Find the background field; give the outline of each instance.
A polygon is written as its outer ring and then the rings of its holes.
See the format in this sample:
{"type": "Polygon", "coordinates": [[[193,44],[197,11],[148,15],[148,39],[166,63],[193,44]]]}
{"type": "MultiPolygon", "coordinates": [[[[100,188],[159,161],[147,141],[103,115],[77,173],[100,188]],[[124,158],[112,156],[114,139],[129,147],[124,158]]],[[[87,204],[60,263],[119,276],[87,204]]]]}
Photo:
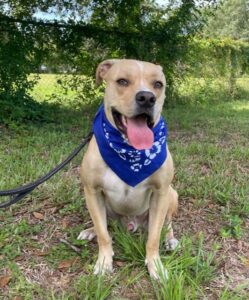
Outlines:
{"type": "MultiPolygon", "coordinates": [[[[50,102],[63,100],[62,106],[67,106],[68,102],[72,102],[72,98],[76,97],[83,97],[86,95],[79,95],[80,89],[84,92],[83,87],[85,85],[89,86],[88,81],[90,80],[85,76],[76,75],[46,74],[32,74],[29,79],[37,78],[37,83],[29,94],[36,100],[41,102],[46,101],[50,102]],[[79,80],[79,86],[69,85],[70,78],[75,78],[76,76],[79,80]]],[[[190,104],[210,102],[213,103],[228,102],[230,101],[229,94],[223,94],[225,91],[224,87],[228,84],[224,78],[210,78],[208,81],[207,78],[190,77],[187,77],[177,85],[178,93],[178,102],[190,104]]],[[[247,77],[236,78],[236,97],[240,100],[248,100],[249,86],[249,78],[247,77]]],[[[83,103],[85,101],[81,101],[81,106],[83,103]]]]}
{"type": "MultiPolygon", "coordinates": [[[[166,105],[163,113],[169,125],[169,146],[174,158],[176,172],[173,184],[180,194],[179,212],[175,219],[174,226],[177,237],[180,241],[181,247],[172,253],[166,253],[162,242],[161,249],[162,259],[170,274],[169,282],[151,282],[144,265],[146,233],[141,232],[131,235],[116,224],[110,224],[110,229],[114,242],[114,274],[105,278],[92,276],[93,267],[97,254],[97,242],[76,241],[77,236],[82,229],[90,227],[91,223],[80,188],[79,175],[79,165],[82,158],[82,153],[61,172],[37,189],[20,204],[0,212],[1,229],[0,234],[0,299],[168,299],[172,300],[191,299],[248,299],[249,291],[248,273],[249,269],[249,226],[249,188],[248,184],[249,162],[249,124],[248,79],[240,79],[240,84],[244,91],[244,97],[236,101],[218,103],[210,100],[209,104],[185,102],[171,106],[166,105]],[[77,251],[70,247],[75,246],[77,251]]],[[[54,109],[54,119],[52,123],[29,123],[7,128],[1,126],[0,163],[0,190],[8,189],[31,181],[44,174],[61,161],[79,142],[91,127],[91,120],[96,110],[98,101],[90,106],[83,103],[79,110],[79,100],[71,90],[66,93],[55,85],[56,75],[43,75],[31,95],[39,101],[57,104],[54,109]],[[77,104],[72,105],[73,98],[77,104]]],[[[191,85],[183,91],[191,98],[191,85]]],[[[192,90],[192,97],[196,96],[192,90]]]]}

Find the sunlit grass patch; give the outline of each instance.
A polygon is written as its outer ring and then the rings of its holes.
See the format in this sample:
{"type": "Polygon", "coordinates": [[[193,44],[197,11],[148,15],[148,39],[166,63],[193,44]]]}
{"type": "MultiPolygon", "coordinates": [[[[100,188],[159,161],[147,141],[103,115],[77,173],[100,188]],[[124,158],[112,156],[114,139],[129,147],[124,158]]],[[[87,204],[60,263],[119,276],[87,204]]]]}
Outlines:
{"type": "Polygon", "coordinates": [[[59,76],[55,74],[31,74],[30,76],[31,80],[32,78],[36,78],[37,82],[34,87],[30,94],[33,98],[40,102],[44,101],[46,99],[50,98],[53,94],[58,93],[62,93],[62,90],[57,83],[57,81],[59,78],[59,76]]]}

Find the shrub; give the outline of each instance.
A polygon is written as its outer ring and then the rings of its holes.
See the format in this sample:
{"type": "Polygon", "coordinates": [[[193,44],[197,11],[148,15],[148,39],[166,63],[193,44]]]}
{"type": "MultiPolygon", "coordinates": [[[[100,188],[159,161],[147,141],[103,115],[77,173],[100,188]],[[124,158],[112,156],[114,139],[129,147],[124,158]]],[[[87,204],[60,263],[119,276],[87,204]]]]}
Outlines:
{"type": "Polygon", "coordinates": [[[59,102],[63,103],[63,105],[75,110],[81,110],[86,108],[87,106],[92,107],[93,105],[98,106],[103,100],[104,95],[103,90],[103,85],[96,87],[95,80],[91,77],[86,76],[82,75],[58,75],[57,81],[57,85],[60,87],[61,93],[57,93],[52,95],[49,99],[53,98],[53,101],[59,102]]]}

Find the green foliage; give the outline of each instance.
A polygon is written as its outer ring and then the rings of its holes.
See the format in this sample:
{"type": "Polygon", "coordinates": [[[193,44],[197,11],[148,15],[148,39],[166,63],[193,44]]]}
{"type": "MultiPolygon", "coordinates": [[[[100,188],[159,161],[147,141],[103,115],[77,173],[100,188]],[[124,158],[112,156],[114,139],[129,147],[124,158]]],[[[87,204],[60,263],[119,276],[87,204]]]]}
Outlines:
{"type": "MultiPolygon", "coordinates": [[[[24,5],[20,0],[11,0],[8,6],[0,4],[1,11],[0,18],[0,50],[0,96],[2,107],[0,122],[9,123],[8,119],[19,121],[29,119],[39,119],[45,114],[27,98],[27,91],[32,89],[34,81],[28,81],[28,76],[31,72],[36,73],[38,68],[42,63],[46,63],[50,70],[73,72],[78,74],[93,75],[98,62],[106,58],[115,57],[126,57],[157,62],[164,66],[168,82],[167,94],[171,96],[174,85],[174,78],[177,74],[176,69],[177,62],[182,61],[187,51],[186,46],[190,36],[198,29],[200,25],[197,6],[194,1],[182,1],[176,6],[170,2],[165,8],[159,7],[153,0],[142,0],[130,1],[118,0],[112,1],[102,0],[69,2],[64,0],[47,2],[41,1],[26,1],[24,5]],[[34,12],[50,12],[52,10],[60,16],[60,22],[53,21],[49,24],[36,19],[34,12]],[[19,111],[15,114],[13,107],[18,107],[19,111]]],[[[75,78],[62,82],[63,86],[76,87],[79,79],[75,78]]],[[[94,96],[85,91],[85,97],[94,96]]]]}
{"type": "Polygon", "coordinates": [[[19,91],[19,93],[24,92],[28,89],[32,87],[35,81],[28,81],[27,74],[35,67],[35,63],[33,55],[34,40],[28,39],[25,33],[21,32],[20,28],[16,24],[12,23],[7,26],[0,21],[0,46],[0,93],[9,93],[19,91]]]}
{"type": "Polygon", "coordinates": [[[103,300],[108,299],[108,296],[110,296],[112,290],[114,285],[117,284],[118,275],[113,278],[107,279],[106,280],[106,276],[101,275],[95,276],[97,275],[89,274],[91,275],[83,276],[81,277],[76,284],[75,290],[76,290],[72,295],[72,299],[76,299],[95,300],[103,300]]]}
{"type": "Polygon", "coordinates": [[[202,103],[225,101],[229,101],[231,99],[238,99],[242,97],[243,91],[237,83],[238,82],[237,78],[248,75],[249,57],[249,44],[245,42],[228,39],[224,39],[198,38],[196,37],[191,40],[189,51],[186,57],[184,64],[179,64],[178,71],[183,80],[178,83],[178,92],[179,100],[183,102],[202,103]]]}
{"type": "Polygon", "coordinates": [[[119,224],[114,222],[112,224],[112,228],[115,233],[115,240],[116,246],[119,251],[116,255],[117,258],[123,261],[130,262],[134,266],[144,266],[145,256],[145,244],[146,242],[145,235],[140,232],[137,233],[133,235],[129,234],[131,233],[127,231],[119,224]],[[134,239],[136,239],[136,242],[134,242],[134,239]]]}
{"type": "Polygon", "coordinates": [[[28,96],[28,91],[33,88],[37,81],[35,76],[31,81],[28,76],[31,71],[37,68],[40,61],[41,51],[37,44],[36,40],[32,35],[32,30],[28,27],[24,29],[16,24],[14,23],[9,23],[7,27],[5,23],[0,22],[0,104],[1,108],[0,119],[0,123],[5,123],[9,124],[14,121],[35,120],[39,120],[43,119],[45,115],[41,105],[37,104],[32,98],[28,96]]]}
{"type": "Polygon", "coordinates": [[[227,87],[224,80],[221,80],[198,78],[192,76],[184,77],[184,81],[179,84],[178,89],[178,97],[179,97],[178,101],[183,103],[202,104],[216,102],[225,101],[229,99],[227,91],[227,87]]]}
{"type": "Polygon", "coordinates": [[[229,238],[233,237],[237,239],[241,239],[242,235],[243,235],[243,231],[242,227],[243,221],[238,215],[230,215],[232,216],[228,216],[228,225],[220,230],[220,233],[223,238],[229,238]]]}
{"type": "Polygon", "coordinates": [[[207,39],[193,38],[190,45],[190,50],[187,57],[188,69],[197,77],[210,77],[215,78],[225,76],[231,76],[236,77],[240,76],[248,71],[249,61],[249,44],[245,42],[241,41],[236,41],[229,38],[224,39],[206,38],[207,39]]]}
{"type": "MultiPolygon", "coordinates": [[[[55,111],[54,107],[39,104],[31,97],[37,78],[28,76],[37,72],[41,64],[45,64],[50,72],[59,73],[70,73],[77,76],[65,76],[59,79],[57,83],[63,90],[62,94],[56,91],[50,98],[49,103],[54,98],[57,103],[67,101],[70,108],[79,110],[82,104],[99,103],[102,97],[101,89],[95,89],[92,79],[97,65],[102,59],[119,57],[139,59],[158,63],[162,65],[167,78],[166,101],[174,101],[179,95],[184,95],[183,100],[189,98],[183,90],[189,90],[200,95],[196,101],[193,97],[191,102],[204,102],[211,98],[218,98],[218,91],[222,89],[221,98],[226,99],[236,98],[238,94],[235,78],[248,72],[249,56],[249,47],[246,42],[236,41],[229,39],[199,38],[195,37],[202,27],[203,23],[203,4],[207,10],[207,1],[173,1],[169,1],[164,6],[160,6],[153,0],[143,0],[129,1],[121,0],[109,1],[105,0],[81,1],[52,0],[47,2],[30,0],[29,1],[11,0],[8,6],[0,3],[0,102],[1,106],[0,123],[12,124],[28,120],[47,121],[51,119],[49,115],[51,111],[55,111]],[[48,22],[39,20],[41,13],[51,13],[52,10],[58,19],[48,22]],[[194,84],[187,78],[198,78],[194,82],[206,78],[205,83],[194,84]],[[222,79],[214,82],[217,77],[222,79]]],[[[240,13],[236,13],[233,18],[238,20],[240,13]]],[[[229,0],[229,2],[241,2],[245,0],[229,0]]],[[[217,1],[208,1],[212,4],[217,1]]]]}
{"type": "Polygon", "coordinates": [[[229,37],[236,40],[240,39],[244,40],[249,41],[249,4],[247,0],[227,0],[225,1],[220,1],[220,5],[218,6],[216,10],[211,11],[211,16],[210,13],[207,19],[207,23],[204,29],[204,34],[208,36],[219,38],[229,37]]]}
{"type": "Polygon", "coordinates": [[[82,107],[86,108],[86,107],[91,105],[91,110],[98,106],[103,100],[104,95],[104,91],[103,86],[96,87],[95,80],[91,77],[76,75],[65,75],[61,76],[58,76],[57,82],[63,94],[53,94],[51,97],[56,101],[62,102],[72,108],[78,110],[82,110],[82,107]]]}
{"type": "Polygon", "coordinates": [[[14,126],[21,123],[28,121],[49,121],[50,109],[53,107],[49,107],[45,104],[41,104],[35,101],[29,96],[28,96],[26,91],[18,91],[14,93],[9,92],[0,94],[0,104],[1,108],[0,119],[0,123],[3,123],[9,126],[14,126]]]}
{"type": "Polygon", "coordinates": [[[213,266],[216,250],[214,247],[213,252],[206,252],[203,248],[203,242],[204,238],[201,233],[195,243],[189,238],[182,239],[180,242],[181,248],[176,250],[170,255],[163,257],[164,264],[169,272],[169,277],[166,281],[163,274],[159,272],[160,279],[159,282],[153,282],[153,286],[156,298],[156,299],[161,300],[167,299],[172,300],[188,300],[200,299],[201,295],[204,299],[201,284],[208,282],[214,277],[215,266],[213,266]]]}
{"type": "Polygon", "coordinates": [[[178,96],[178,103],[187,103],[208,105],[216,103],[229,102],[233,99],[237,100],[240,99],[249,100],[249,89],[245,86],[248,81],[246,78],[235,79],[233,88],[232,95],[229,83],[226,77],[222,77],[214,78],[211,77],[207,78],[198,78],[191,76],[185,76],[184,81],[180,82],[177,88],[178,96]]]}

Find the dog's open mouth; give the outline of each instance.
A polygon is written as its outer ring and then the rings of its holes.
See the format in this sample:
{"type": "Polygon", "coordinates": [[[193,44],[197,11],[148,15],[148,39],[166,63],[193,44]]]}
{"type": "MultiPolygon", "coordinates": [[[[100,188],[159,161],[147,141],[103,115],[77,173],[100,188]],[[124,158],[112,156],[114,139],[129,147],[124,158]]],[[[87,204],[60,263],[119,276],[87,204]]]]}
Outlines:
{"type": "Polygon", "coordinates": [[[143,113],[130,118],[123,115],[115,109],[112,109],[112,113],[115,124],[119,131],[123,133],[127,137],[129,142],[134,148],[138,150],[149,149],[152,147],[154,140],[154,134],[152,130],[154,123],[151,116],[149,114],[143,113]]]}

